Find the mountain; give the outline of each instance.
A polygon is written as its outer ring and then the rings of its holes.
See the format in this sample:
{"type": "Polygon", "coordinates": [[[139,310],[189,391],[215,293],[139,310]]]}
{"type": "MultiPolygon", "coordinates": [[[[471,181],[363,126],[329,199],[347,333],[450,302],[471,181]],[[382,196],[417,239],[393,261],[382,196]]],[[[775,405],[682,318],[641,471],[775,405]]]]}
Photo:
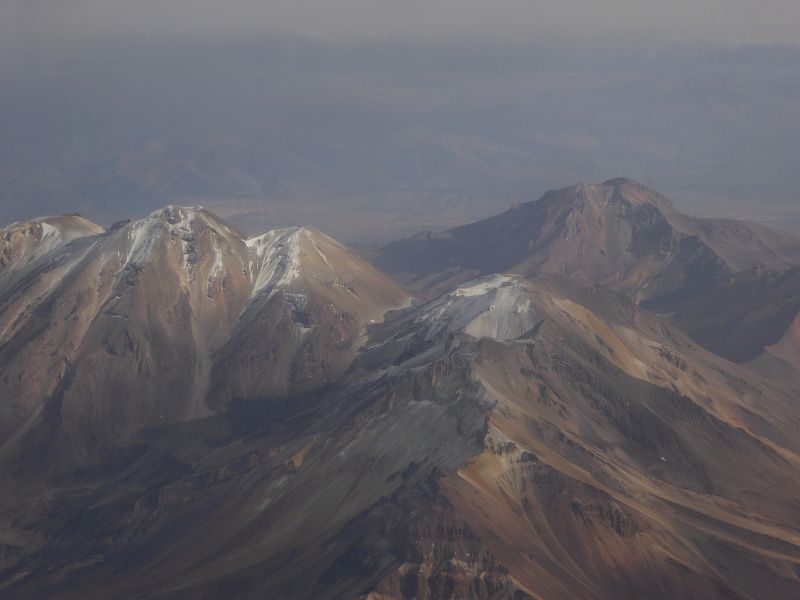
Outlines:
{"type": "MultiPolygon", "coordinates": [[[[465,282],[466,269],[452,269],[447,291],[427,300],[411,300],[398,284],[313,228],[279,229],[248,240],[205,210],[170,207],[105,231],[90,226],[84,234],[45,248],[38,233],[0,273],[0,355],[4,441],[0,450],[0,480],[9,492],[0,497],[0,594],[5,598],[120,598],[432,599],[645,598],[792,599],[800,585],[800,411],[795,380],[772,374],[778,362],[754,365],[744,354],[734,362],[707,349],[724,338],[727,319],[702,318],[690,299],[710,298],[722,284],[743,286],[727,315],[741,315],[744,333],[780,321],[781,338],[771,352],[785,362],[797,351],[797,326],[768,300],[792,294],[792,238],[743,224],[713,223],[689,236],[680,216],[659,200],[634,203],[635,184],[619,181],[603,185],[629,198],[598,239],[568,210],[552,222],[580,223],[581,255],[556,236],[538,235],[537,258],[568,257],[574,272],[486,273],[465,282]],[[676,248],[662,255],[630,223],[657,223],[667,213],[676,248]],[[691,288],[685,276],[697,255],[718,270],[718,281],[691,288]],[[655,289],[654,301],[671,300],[668,319],[642,306],[655,289]],[[634,251],[662,274],[629,266],[634,251]],[[751,269],[770,255],[769,271],[751,269]],[[636,288],[636,272],[653,287],[636,288]],[[611,267],[623,269],[624,281],[612,278],[611,267]],[[593,247],[597,261],[581,265],[593,247]]],[[[601,186],[593,186],[583,205],[592,211],[601,186]]],[[[511,256],[521,234],[495,254],[511,256]]],[[[772,332],[753,343],[773,344],[772,332]]]]}
{"type": "Polygon", "coordinates": [[[432,297],[472,278],[497,272],[527,275],[561,274],[585,285],[603,285],[623,293],[645,307],[668,318],[706,348],[734,362],[758,362],[769,373],[791,375],[798,357],[780,341],[792,338],[792,325],[800,316],[797,270],[800,265],[800,237],[772,230],[758,224],[736,220],[689,217],[675,210],[670,201],[658,192],[628,179],[616,179],[599,184],[574,186],[546,193],[540,200],[515,206],[503,214],[440,233],[425,233],[383,246],[374,258],[375,264],[420,294],[432,297]]]}
{"type": "Polygon", "coordinates": [[[632,296],[639,302],[661,305],[720,283],[736,273],[757,268],[780,270],[800,265],[800,238],[741,221],[691,218],[676,211],[668,199],[651,189],[626,179],[615,179],[601,184],[579,185],[549,192],[537,201],[517,205],[503,214],[440,233],[426,233],[387,245],[378,253],[376,264],[385,271],[398,277],[413,289],[434,295],[476,276],[500,272],[509,272],[532,276],[550,273],[567,275],[584,284],[603,284],[632,296]]]}
{"type": "Polygon", "coordinates": [[[16,223],[4,229],[0,238],[0,270],[16,270],[22,268],[31,261],[76,239],[104,232],[103,228],[76,214],[16,223]]]}
{"type": "Polygon", "coordinates": [[[0,362],[3,366],[2,391],[2,431],[6,439],[23,434],[72,448],[120,439],[143,427],[202,417],[223,406],[236,394],[280,394],[316,388],[345,368],[359,344],[365,325],[408,301],[405,294],[397,285],[333,240],[310,228],[274,231],[248,240],[204,210],[170,206],[141,220],[119,224],[106,232],[75,217],[44,220],[3,230],[4,254],[16,258],[0,275],[0,362]],[[217,373],[221,367],[226,371],[223,383],[217,373]]]}
{"type": "MultiPolygon", "coordinates": [[[[377,587],[392,598],[404,585],[425,597],[450,597],[425,587],[441,576],[436,560],[446,556],[454,597],[469,597],[471,582],[489,579],[490,568],[509,574],[521,597],[790,597],[796,584],[797,531],[787,537],[788,562],[782,566],[762,559],[772,533],[747,531],[747,515],[764,524],[797,516],[796,492],[786,492],[786,505],[774,505],[773,485],[797,486],[785,469],[797,460],[797,407],[792,395],[704,351],[679,332],[618,295],[597,287],[585,289],[559,276],[529,281],[518,277],[496,276],[463,286],[383,328],[372,350],[414,369],[420,360],[441,360],[440,356],[464,355],[489,411],[481,452],[439,481],[442,509],[450,520],[436,530],[449,534],[443,540],[424,528],[423,556],[386,577],[377,587]],[[409,353],[409,325],[417,351],[409,353]],[[764,582],[765,588],[752,587],[751,576],[764,582]],[[785,571],[790,577],[766,575],[785,571]]],[[[789,533],[780,526],[772,534],[789,533]]],[[[515,597],[502,591],[497,597],[515,597]]]]}

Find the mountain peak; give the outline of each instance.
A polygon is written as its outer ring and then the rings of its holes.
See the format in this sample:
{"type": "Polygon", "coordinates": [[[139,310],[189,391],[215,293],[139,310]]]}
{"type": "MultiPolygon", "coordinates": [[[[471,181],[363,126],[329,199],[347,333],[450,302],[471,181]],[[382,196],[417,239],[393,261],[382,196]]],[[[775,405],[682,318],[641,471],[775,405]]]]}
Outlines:
{"type": "Polygon", "coordinates": [[[506,275],[495,275],[465,283],[452,292],[441,297],[432,303],[428,311],[422,316],[431,323],[431,334],[438,336],[441,329],[445,328],[451,332],[462,332],[476,338],[490,338],[498,340],[510,340],[521,336],[533,328],[539,318],[531,305],[526,282],[518,277],[506,275]]]}
{"type": "Polygon", "coordinates": [[[213,213],[201,206],[167,205],[152,212],[146,217],[138,221],[152,224],[157,223],[161,223],[165,224],[171,228],[190,228],[200,226],[210,226],[216,229],[224,229],[242,238],[240,233],[234,230],[228,225],[222,221],[213,213]]]}
{"type": "Polygon", "coordinates": [[[542,201],[549,197],[564,202],[575,200],[587,201],[599,211],[604,211],[610,208],[641,206],[652,206],[665,213],[670,213],[674,211],[671,201],[657,191],[634,180],[622,177],[618,177],[599,183],[586,184],[582,183],[572,186],[549,192],[542,201]]]}
{"type": "Polygon", "coordinates": [[[0,270],[7,265],[15,268],[62,246],[76,239],[103,233],[104,229],[78,214],[70,214],[59,216],[45,217],[14,223],[0,231],[0,270]]]}
{"type": "Polygon", "coordinates": [[[729,276],[735,272],[757,267],[777,269],[800,264],[800,239],[751,224],[697,219],[680,214],[666,197],[642,184],[625,178],[616,178],[601,183],[576,185],[548,192],[539,200],[515,207],[502,214],[435,235],[412,238],[390,244],[381,251],[377,263],[383,269],[398,276],[418,290],[440,293],[477,276],[498,272],[507,272],[530,276],[554,273],[575,277],[580,283],[609,285],[620,291],[631,293],[640,301],[650,300],[729,276]]]}
{"type": "Polygon", "coordinates": [[[216,260],[220,258],[219,251],[224,246],[233,246],[244,247],[241,234],[201,207],[193,207],[169,205],[150,213],[147,217],[127,223],[116,231],[120,231],[120,235],[127,236],[127,256],[126,263],[138,265],[157,257],[163,259],[163,252],[169,252],[168,248],[175,248],[183,257],[185,265],[190,272],[198,257],[198,245],[208,246],[213,252],[216,260]]]}
{"type": "Polygon", "coordinates": [[[649,204],[657,207],[662,210],[673,210],[673,205],[669,199],[655,190],[636,181],[625,178],[615,178],[598,185],[605,189],[606,193],[610,193],[634,204],[649,204]]]}
{"type": "Polygon", "coordinates": [[[105,231],[102,227],[90,221],[78,213],[71,213],[58,216],[46,216],[13,223],[0,230],[0,236],[7,241],[12,236],[17,233],[22,233],[38,235],[40,232],[44,232],[44,237],[52,236],[56,234],[60,235],[65,239],[75,239],[82,236],[99,234],[105,231]]]}
{"type": "Polygon", "coordinates": [[[176,224],[183,221],[191,221],[198,217],[198,213],[205,212],[203,208],[198,206],[168,205],[151,213],[149,217],[157,219],[162,219],[172,224],[176,224]]]}
{"type": "Polygon", "coordinates": [[[264,397],[327,384],[346,369],[359,347],[367,325],[381,320],[385,312],[408,305],[409,298],[399,286],[346,248],[313,228],[299,227],[274,230],[248,240],[203,208],[170,205],[103,233],[102,229],[74,217],[43,219],[2,230],[3,259],[12,265],[0,278],[0,348],[13,353],[8,372],[33,369],[44,374],[33,384],[22,377],[0,381],[0,397],[15,398],[15,418],[4,419],[0,434],[21,421],[69,375],[62,402],[69,431],[119,437],[140,427],[177,421],[207,413],[209,404],[220,410],[231,397],[264,397]],[[50,337],[74,340],[55,353],[41,351],[50,337]],[[82,244],[62,244],[63,237],[99,233],[82,244]],[[14,240],[24,233],[35,245],[14,240]],[[46,314],[29,308],[46,305],[46,314]],[[48,326],[32,326],[39,319],[48,326]]]}

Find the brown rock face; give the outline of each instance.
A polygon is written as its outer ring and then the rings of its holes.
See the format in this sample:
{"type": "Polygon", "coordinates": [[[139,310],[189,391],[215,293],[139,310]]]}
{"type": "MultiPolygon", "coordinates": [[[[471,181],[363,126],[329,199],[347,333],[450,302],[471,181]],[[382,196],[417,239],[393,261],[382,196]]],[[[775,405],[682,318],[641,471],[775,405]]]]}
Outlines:
{"type": "MultiPolygon", "coordinates": [[[[775,235],[770,270],[753,270],[752,247],[773,235],[732,224],[719,242],[719,224],[702,231],[654,194],[628,181],[563,191],[571,204],[548,197],[527,209],[549,216],[520,238],[508,233],[508,257],[524,244],[533,275],[493,274],[462,282],[466,270],[449,272],[446,293],[412,305],[397,284],[313,228],[278,230],[247,240],[203,210],[171,207],[108,232],[92,231],[41,251],[43,242],[16,244],[17,261],[0,272],[0,398],[4,431],[0,462],[0,590],[2,598],[72,598],[481,599],[795,599],[800,586],[800,407],[792,370],[800,337],[791,304],[772,306],[795,290],[790,239],[775,235]],[[692,292],[691,268],[711,264],[720,279],[692,292]],[[643,307],[647,299],[669,306],[673,323],[643,307]],[[718,355],[726,349],[756,351],[756,358],[718,355]],[[745,338],[769,324],[771,331],[744,344],[745,338]],[[735,301],[725,302],[725,286],[737,290],[735,301]],[[711,305],[726,306],[729,312],[702,313],[711,305]]],[[[447,263],[447,244],[431,259],[447,263]]]]}
{"type": "Polygon", "coordinates": [[[580,185],[549,192],[540,200],[516,206],[501,215],[438,234],[423,234],[387,245],[379,254],[376,264],[388,273],[395,274],[416,290],[436,294],[477,275],[507,272],[532,276],[551,273],[567,275],[584,284],[602,284],[627,293],[639,301],[664,301],[715,284],[733,273],[754,268],[781,269],[800,265],[800,239],[787,234],[778,234],[758,225],[734,221],[690,218],[675,211],[667,199],[653,190],[626,179],[617,179],[600,184],[580,185]]]}
{"type": "Polygon", "coordinates": [[[248,242],[260,261],[274,261],[279,254],[286,265],[274,273],[270,264],[255,262],[254,267],[259,269],[253,296],[241,313],[228,341],[216,353],[212,377],[213,403],[223,402],[233,397],[251,398],[280,395],[311,390],[337,381],[364,340],[365,326],[382,320],[386,310],[404,307],[408,302],[407,296],[394,282],[338,243],[312,228],[302,228],[294,230],[274,232],[248,242]],[[263,281],[264,277],[294,278],[289,286],[277,287],[263,281]]]}
{"type": "Polygon", "coordinates": [[[274,395],[315,388],[332,380],[349,363],[367,324],[406,302],[405,294],[388,279],[324,235],[309,229],[285,230],[248,241],[206,211],[172,206],[106,233],[75,217],[52,219],[10,228],[2,236],[10,241],[3,254],[15,258],[0,275],[0,360],[2,364],[3,429],[7,437],[18,435],[30,427],[51,427],[47,423],[56,417],[58,435],[47,435],[49,444],[62,435],[87,443],[109,443],[145,427],[206,416],[224,406],[232,394],[243,393],[249,397],[274,395]],[[218,363],[231,365],[223,385],[211,377],[218,363]],[[214,398],[207,397],[213,385],[214,398]]]}

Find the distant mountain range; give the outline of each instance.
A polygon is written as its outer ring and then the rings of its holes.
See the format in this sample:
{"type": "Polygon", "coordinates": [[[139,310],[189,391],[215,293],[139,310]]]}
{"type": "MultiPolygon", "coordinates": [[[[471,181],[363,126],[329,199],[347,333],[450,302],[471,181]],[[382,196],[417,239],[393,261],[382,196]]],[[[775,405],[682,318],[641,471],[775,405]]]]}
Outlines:
{"type": "Polygon", "coordinates": [[[600,51],[566,40],[533,40],[524,45],[443,42],[400,44],[383,39],[351,45],[313,37],[286,40],[271,36],[231,45],[184,40],[179,48],[151,38],[139,45],[78,44],[50,59],[5,54],[3,63],[21,61],[19,69],[0,68],[4,144],[0,151],[0,224],[68,210],[78,211],[105,226],[124,218],[135,218],[168,204],[205,206],[250,235],[279,227],[313,225],[345,243],[380,245],[426,230],[444,230],[503,211],[512,203],[533,200],[546,190],[579,181],[599,181],[623,172],[668,194],[687,214],[755,220],[799,233],[800,141],[800,49],[784,45],[732,45],[614,41],[600,51]]]}
{"type": "Polygon", "coordinates": [[[204,209],[170,206],[106,230],[75,214],[16,223],[0,231],[0,479],[0,594],[4,598],[293,598],[324,599],[796,598],[800,580],[800,238],[746,222],[686,217],[656,192],[628,179],[569,187],[470,225],[390,243],[375,253],[373,265],[314,228],[287,228],[249,238],[204,209]]]}

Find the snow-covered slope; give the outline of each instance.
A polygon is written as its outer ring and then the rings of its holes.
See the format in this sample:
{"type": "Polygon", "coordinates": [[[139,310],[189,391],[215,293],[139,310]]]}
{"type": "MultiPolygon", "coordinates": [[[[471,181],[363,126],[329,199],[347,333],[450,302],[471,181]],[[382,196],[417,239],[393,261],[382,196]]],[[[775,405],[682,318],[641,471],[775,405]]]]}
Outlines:
{"type": "Polygon", "coordinates": [[[78,215],[65,215],[58,217],[50,217],[12,224],[0,231],[0,272],[6,268],[15,269],[20,269],[29,262],[52,252],[76,239],[103,233],[103,228],[89,221],[78,215]]]}
{"type": "Polygon", "coordinates": [[[528,293],[528,286],[521,278],[504,275],[495,275],[486,278],[466,283],[431,303],[424,312],[416,318],[430,324],[428,335],[430,339],[440,338],[443,332],[462,332],[477,338],[487,337],[499,340],[507,340],[514,339],[523,335],[533,328],[537,321],[537,315],[531,303],[528,293]]]}
{"type": "Polygon", "coordinates": [[[334,382],[353,359],[355,350],[361,345],[365,327],[382,319],[385,311],[407,306],[409,298],[394,282],[334,240],[312,228],[304,227],[273,231],[248,240],[251,264],[252,291],[227,343],[219,349],[211,379],[211,400],[219,405],[234,397],[264,397],[311,389],[334,382]]]}
{"type": "Polygon", "coordinates": [[[229,397],[286,393],[297,388],[308,389],[332,380],[350,362],[368,322],[381,320],[384,311],[406,305],[407,295],[394,283],[334,241],[311,228],[272,231],[248,240],[202,208],[168,206],[142,219],[118,225],[107,232],[77,217],[45,219],[3,230],[7,268],[0,270],[0,359],[7,375],[0,383],[2,432],[9,435],[25,423],[30,425],[52,397],[59,397],[58,430],[83,439],[113,439],[148,425],[181,421],[222,408],[229,397]],[[222,388],[217,375],[221,364],[226,374],[222,388]],[[207,398],[212,385],[216,394],[207,398]]]}

